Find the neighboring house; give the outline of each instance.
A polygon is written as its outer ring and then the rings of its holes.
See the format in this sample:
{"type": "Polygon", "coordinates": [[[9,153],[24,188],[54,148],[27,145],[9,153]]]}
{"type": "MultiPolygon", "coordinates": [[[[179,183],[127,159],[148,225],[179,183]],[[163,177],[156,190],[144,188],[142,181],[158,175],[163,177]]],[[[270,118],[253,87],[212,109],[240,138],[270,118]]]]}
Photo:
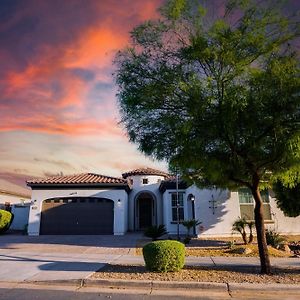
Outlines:
{"type": "MultiPolygon", "coordinates": [[[[252,197],[248,190],[244,189],[234,192],[215,189],[200,189],[193,185],[189,186],[180,180],[177,191],[174,178],[170,178],[169,174],[149,168],[141,168],[122,174],[122,178],[110,177],[92,173],[64,176],[59,176],[26,182],[32,188],[32,196],[28,230],[29,235],[50,234],[109,234],[122,235],[129,231],[137,231],[142,230],[149,226],[164,224],[169,234],[177,234],[177,192],[179,196],[178,212],[180,221],[195,218],[202,222],[194,231],[199,236],[230,236],[233,222],[240,216],[249,220],[253,220],[253,210],[254,206],[252,197]]],[[[283,213],[277,208],[273,195],[264,192],[264,212],[267,226],[271,226],[279,232],[289,234],[300,234],[300,217],[296,218],[284,217],[283,213]]],[[[185,233],[186,229],[180,224],[180,233],[185,233]]]]}
{"type": "Polygon", "coordinates": [[[17,230],[23,230],[27,227],[30,207],[31,199],[31,191],[27,189],[3,180],[0,180],[0,209],[6,209],[10,211],[14,214],[14,218],[13,222],[10,227],[10,229],[17,230]]]}

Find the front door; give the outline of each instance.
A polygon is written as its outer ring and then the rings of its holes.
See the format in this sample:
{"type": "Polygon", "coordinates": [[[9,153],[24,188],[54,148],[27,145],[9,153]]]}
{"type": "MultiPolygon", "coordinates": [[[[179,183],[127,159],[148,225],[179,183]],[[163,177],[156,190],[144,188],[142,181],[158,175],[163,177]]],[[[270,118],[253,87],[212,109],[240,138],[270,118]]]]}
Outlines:
{"type": "Polygon", "coordinates": [[[153,200],[150,198],[140,198],[138,203],[139,205],[139,229],[144,229],[150,226],[152,226],[152,218],[153,210],[152,212],[153,206],[153,200]]]}

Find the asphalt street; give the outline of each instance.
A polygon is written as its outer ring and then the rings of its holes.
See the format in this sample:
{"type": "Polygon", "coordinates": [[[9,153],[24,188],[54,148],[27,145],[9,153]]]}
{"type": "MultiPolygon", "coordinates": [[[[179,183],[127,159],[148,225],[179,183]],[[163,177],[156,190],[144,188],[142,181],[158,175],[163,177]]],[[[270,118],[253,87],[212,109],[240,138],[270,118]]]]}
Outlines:
{"type": "Polygon", "coordinates": [[[77,300],[81,299],[88,300],[112,299],[119,300],[125,300],[130,299],[134,300],[147,299],[167,300],[188,299],[210,300],[227,299],[241,299],[246,300],[250,299],[265,300],[271,299],[276,300],[298,300],[300,295],[297,291],[276,291],[276,293],[265,292],[254,290],[242,290],[229,293],[227,291],[213,290],[213,289],[194,291],[165,289],[161,290],[133,289],[118,289],[87,287],[80,288],[72,286],[47,286],[24,284],[4,284],[0,289],[0,300],[14,300],[18,299],[27,300],[77,300]]]}

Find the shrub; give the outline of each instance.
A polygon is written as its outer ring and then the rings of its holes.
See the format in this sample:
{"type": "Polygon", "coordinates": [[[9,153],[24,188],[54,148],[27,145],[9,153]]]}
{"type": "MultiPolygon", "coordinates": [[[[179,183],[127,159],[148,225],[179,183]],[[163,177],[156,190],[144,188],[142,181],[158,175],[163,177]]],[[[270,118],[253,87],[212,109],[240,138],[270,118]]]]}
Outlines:
{"type": "Polygon", "coordinates": [[[243,218],[239,218],[234,222],[232,226],[232,230],[240,233],[242,237],[244,244],[247,244],[247,235],[245,229],[247,225],[247,221],[243,218]]]}
{"type": "Polygon", "coordinates": [[[188,220],[182,221],[182,224],[185,228],[186,226],[187,232],[187,237],[191,236],[190,235],[190,230],[198,225],[202,224],[200,223],[203,223],[198,220],[194,219],[192,219],[188,220]]]}
{"type": "Polygon", "coordinates": [[[175,241],[166,240],[164,241],[158,241],[152,242],[148,244],[143,247],[143,255],[145,262],[146,267],[149,271],[162,272],[174,272],[179,270],[183,268],[184,264],[185,256],[185,246],[181,242],[175,241]]]}
{"type": "Polygon", "coordinates": [[[186,236],[183,241],[183,242],[185,245],[190,243],[191,240],[190,236],[186,236]]]}
{"type": "Polygon", "coordinates": [[[145,236],[152,238],[153,241],[156,241],[157,239],[165,234],[167,234],[167,232],[164,225],[160,225],[158,226],[151,226],[146,229],[144,233],[145,236]]]}
{"type": "Polygon", "coordinates": [[[251,244],[253,241],[254,236],[253,235],[253,231],[255,227],[255,223],[252,221],[248,221],[244,218],[239,218],[233,223],[232,228],[232,230],[240,233],[242,237],[244,244],[251,244]],[[246,229],[247,227],[249,230],[249,240],[247,240],[247,236],[246,229]]]}
{"type": "Polygon", "coordinates": [[[266,232],[266,236],[267,244],[270,245],[275,248],[278,248],[280,244],[284,242],[286,240],[278,234],[275,230],[268,230],[267,228],[266,232]]]}
{"type": "Polygon", "coordinates": [[[6,232],[9,228],[13,220],[13,215],[12,213],[5,210],[0,210],[0,234],[6,232]]]}

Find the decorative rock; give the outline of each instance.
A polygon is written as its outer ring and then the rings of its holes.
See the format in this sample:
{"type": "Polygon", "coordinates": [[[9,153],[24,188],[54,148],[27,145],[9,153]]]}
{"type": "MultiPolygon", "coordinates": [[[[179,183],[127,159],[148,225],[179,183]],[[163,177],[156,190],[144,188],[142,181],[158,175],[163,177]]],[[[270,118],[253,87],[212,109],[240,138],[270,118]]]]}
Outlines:
{"type": "Polygon", "coordinates": [[[291,251],[288,245],[289,244],[282,243],[284,244],[280,244],[279,246],[279,250],[290,253],[291,251]]]}
{"type": "Polygon", "coordinates": [[[246,247],[246,248],[241,247],[243,248],[238,248],[236,251],[236,253],[241,254],[247,255],[253,252],[252,251],[251,249],[246,247]]]}

